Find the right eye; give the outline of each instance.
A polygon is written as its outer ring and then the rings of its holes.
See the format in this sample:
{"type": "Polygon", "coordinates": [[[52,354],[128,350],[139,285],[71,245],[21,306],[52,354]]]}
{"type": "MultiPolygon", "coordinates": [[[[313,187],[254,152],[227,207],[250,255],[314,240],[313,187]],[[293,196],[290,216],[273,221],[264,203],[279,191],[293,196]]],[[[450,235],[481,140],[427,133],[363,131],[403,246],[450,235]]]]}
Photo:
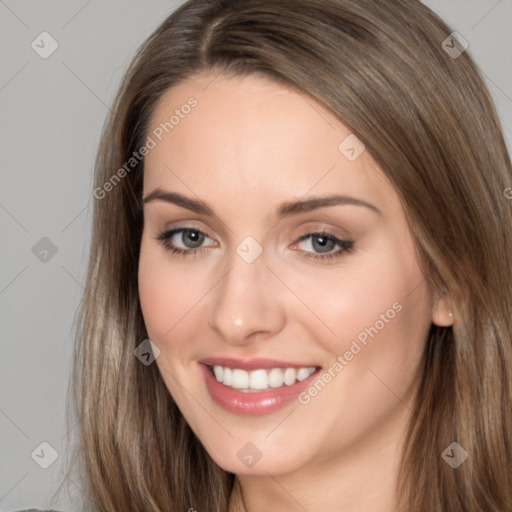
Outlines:
{"type": "Polygon", "coordinates": [[[157,236],[157,240],[162,243],[165,249],[170,251],[173,254],[179,254],[184,256],[195,255],[204,251],[202,245],[206,239],[211,239],[203,232],[196,228],[188,227],[178,228],[163,232],[157,236]]]}

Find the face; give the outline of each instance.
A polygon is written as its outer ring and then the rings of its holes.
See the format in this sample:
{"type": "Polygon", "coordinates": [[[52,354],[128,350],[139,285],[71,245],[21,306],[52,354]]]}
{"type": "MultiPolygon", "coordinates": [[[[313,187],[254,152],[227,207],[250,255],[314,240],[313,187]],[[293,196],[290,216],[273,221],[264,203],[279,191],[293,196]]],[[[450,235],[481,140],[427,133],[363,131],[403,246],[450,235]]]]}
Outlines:
{"type": "Polygon", "coordinates": [[[386,432],[400,432],[420,376],[420,361],[435,302],[423,275],[399,198],[371,157],[338,119],[314,100],[261,77],[232,78],[200,74],[168,91],[154,114],[148,134],[155,143],[145,158],[144,191],[144,221],[139,270],[140,300],[149,337],[161,352],[156,362],[169,392],[210,455],[223,469],[239,474],[284,474],[351,455],[386,432]]]}

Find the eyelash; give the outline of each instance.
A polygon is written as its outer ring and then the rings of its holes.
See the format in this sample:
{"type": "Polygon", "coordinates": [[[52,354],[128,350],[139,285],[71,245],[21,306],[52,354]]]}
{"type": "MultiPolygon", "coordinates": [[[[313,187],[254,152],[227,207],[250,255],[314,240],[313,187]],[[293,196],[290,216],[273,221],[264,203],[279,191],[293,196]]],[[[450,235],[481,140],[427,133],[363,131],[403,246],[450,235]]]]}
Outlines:
{"type": "MultiPolygon", "coordinates": [[[[332,261],[354,251],[354,242],[346,240],[341,240],[329,232],[321,230],[321,231],[308,233],[299,238],[298,243],[311,237],[323,238],[333,242],[342,248],[334,252],[322,254],[317,253],[303,252],[302,256],[306,258],[311,258],[323,261],[332,261]]],[[[196,232],[210,238],[206,233],[198,229],[189,227],[183,227],[159,233],[156,238],[164,247],[168,251],[173,255],[188,256],[195,256],[203,252],[203,248],[189,249],[183,249],[171,245],[169,241],[175,234],[186,231],[196,232]]]]}

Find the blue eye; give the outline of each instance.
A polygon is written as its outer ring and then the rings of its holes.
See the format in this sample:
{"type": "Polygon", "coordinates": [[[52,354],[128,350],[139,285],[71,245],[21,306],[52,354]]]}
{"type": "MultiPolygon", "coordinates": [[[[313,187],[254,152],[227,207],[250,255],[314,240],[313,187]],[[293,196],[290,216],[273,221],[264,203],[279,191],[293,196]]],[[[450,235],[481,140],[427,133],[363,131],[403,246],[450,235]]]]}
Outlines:
{"type": "Polygon", "coordinates": [[[310,239],[309,247],[318,252],[314,252],[304,251],[303,256],[320,260],[331,260],[342,256],[353,251],[354,247],[354,243],[346,240],[342,240],[327,232],[323,231],[321,232],[309,233],[301,237],[299,241],[300,242],[310,239]],[[337,245],[339,249],[333,252],[332,251],[337,245]]]}
{"type": "Polygon", "coordinates": [[[160,233],[157,238],[164,246],[168,250],[173,254],[180,254],[184,255],[195,254],[204,250],[200,247],[206,239],[209,238],[206,234],[199,230],[194,228],[180,228],[160,233]],[[184,247],[177,247],[175,240],[176,238],[181,240],[181,242],[184,247]],[[179,234],[180,232],[182,236],[175,236],[179,234]]]}
{"type": "MultiPolygon", "coordinates": [[[[299,239],[299,243],[303,242],[310,239],[308,245],[312,252],[307,250],[301,250],[302,256],[308,258],[313,258],[318,260],[329,261],[354,251],[354,242],[339,239],[331,233],[324,231],[305,234],[299,239]],[[337,246],[338,250],[334,250],[337,246]]],[[[205,251],[206,247],[202,245],[206,239],[212,240],[206,233],[194,228],[179,228],[160,233],[156,239],[163,244],[164,248],[174,254],[185,256],[190,256],[197,255],[205,251]],[[181,243],[182,247],[177,246],[178,241],[181,243]]]]}

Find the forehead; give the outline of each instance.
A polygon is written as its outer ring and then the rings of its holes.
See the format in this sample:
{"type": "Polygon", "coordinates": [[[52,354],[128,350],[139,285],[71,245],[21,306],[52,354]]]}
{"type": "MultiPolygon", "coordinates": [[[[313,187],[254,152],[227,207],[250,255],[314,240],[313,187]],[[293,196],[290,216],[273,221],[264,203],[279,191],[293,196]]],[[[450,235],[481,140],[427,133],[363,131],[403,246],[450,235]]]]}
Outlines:
{"type": "Polygon", "coordinates": [[[260,76],[234,77],[200,74],[168,90],[161,98],[150,123],[148,134],[155,141],[155,146],[145,158],[144,194],[158,187],[186,192],[187,188],[201,197],[243,197],[245,201],[281,202],[283,198],[301,197],[309,193],[316,195],[338,192],[371,200],[383,209],[393,192],[385,177],[366,150],[354,161],[352,147],[358,152],[362,149],[349,128],[336,118],[333,113],[311,97],[260,76]]]}

